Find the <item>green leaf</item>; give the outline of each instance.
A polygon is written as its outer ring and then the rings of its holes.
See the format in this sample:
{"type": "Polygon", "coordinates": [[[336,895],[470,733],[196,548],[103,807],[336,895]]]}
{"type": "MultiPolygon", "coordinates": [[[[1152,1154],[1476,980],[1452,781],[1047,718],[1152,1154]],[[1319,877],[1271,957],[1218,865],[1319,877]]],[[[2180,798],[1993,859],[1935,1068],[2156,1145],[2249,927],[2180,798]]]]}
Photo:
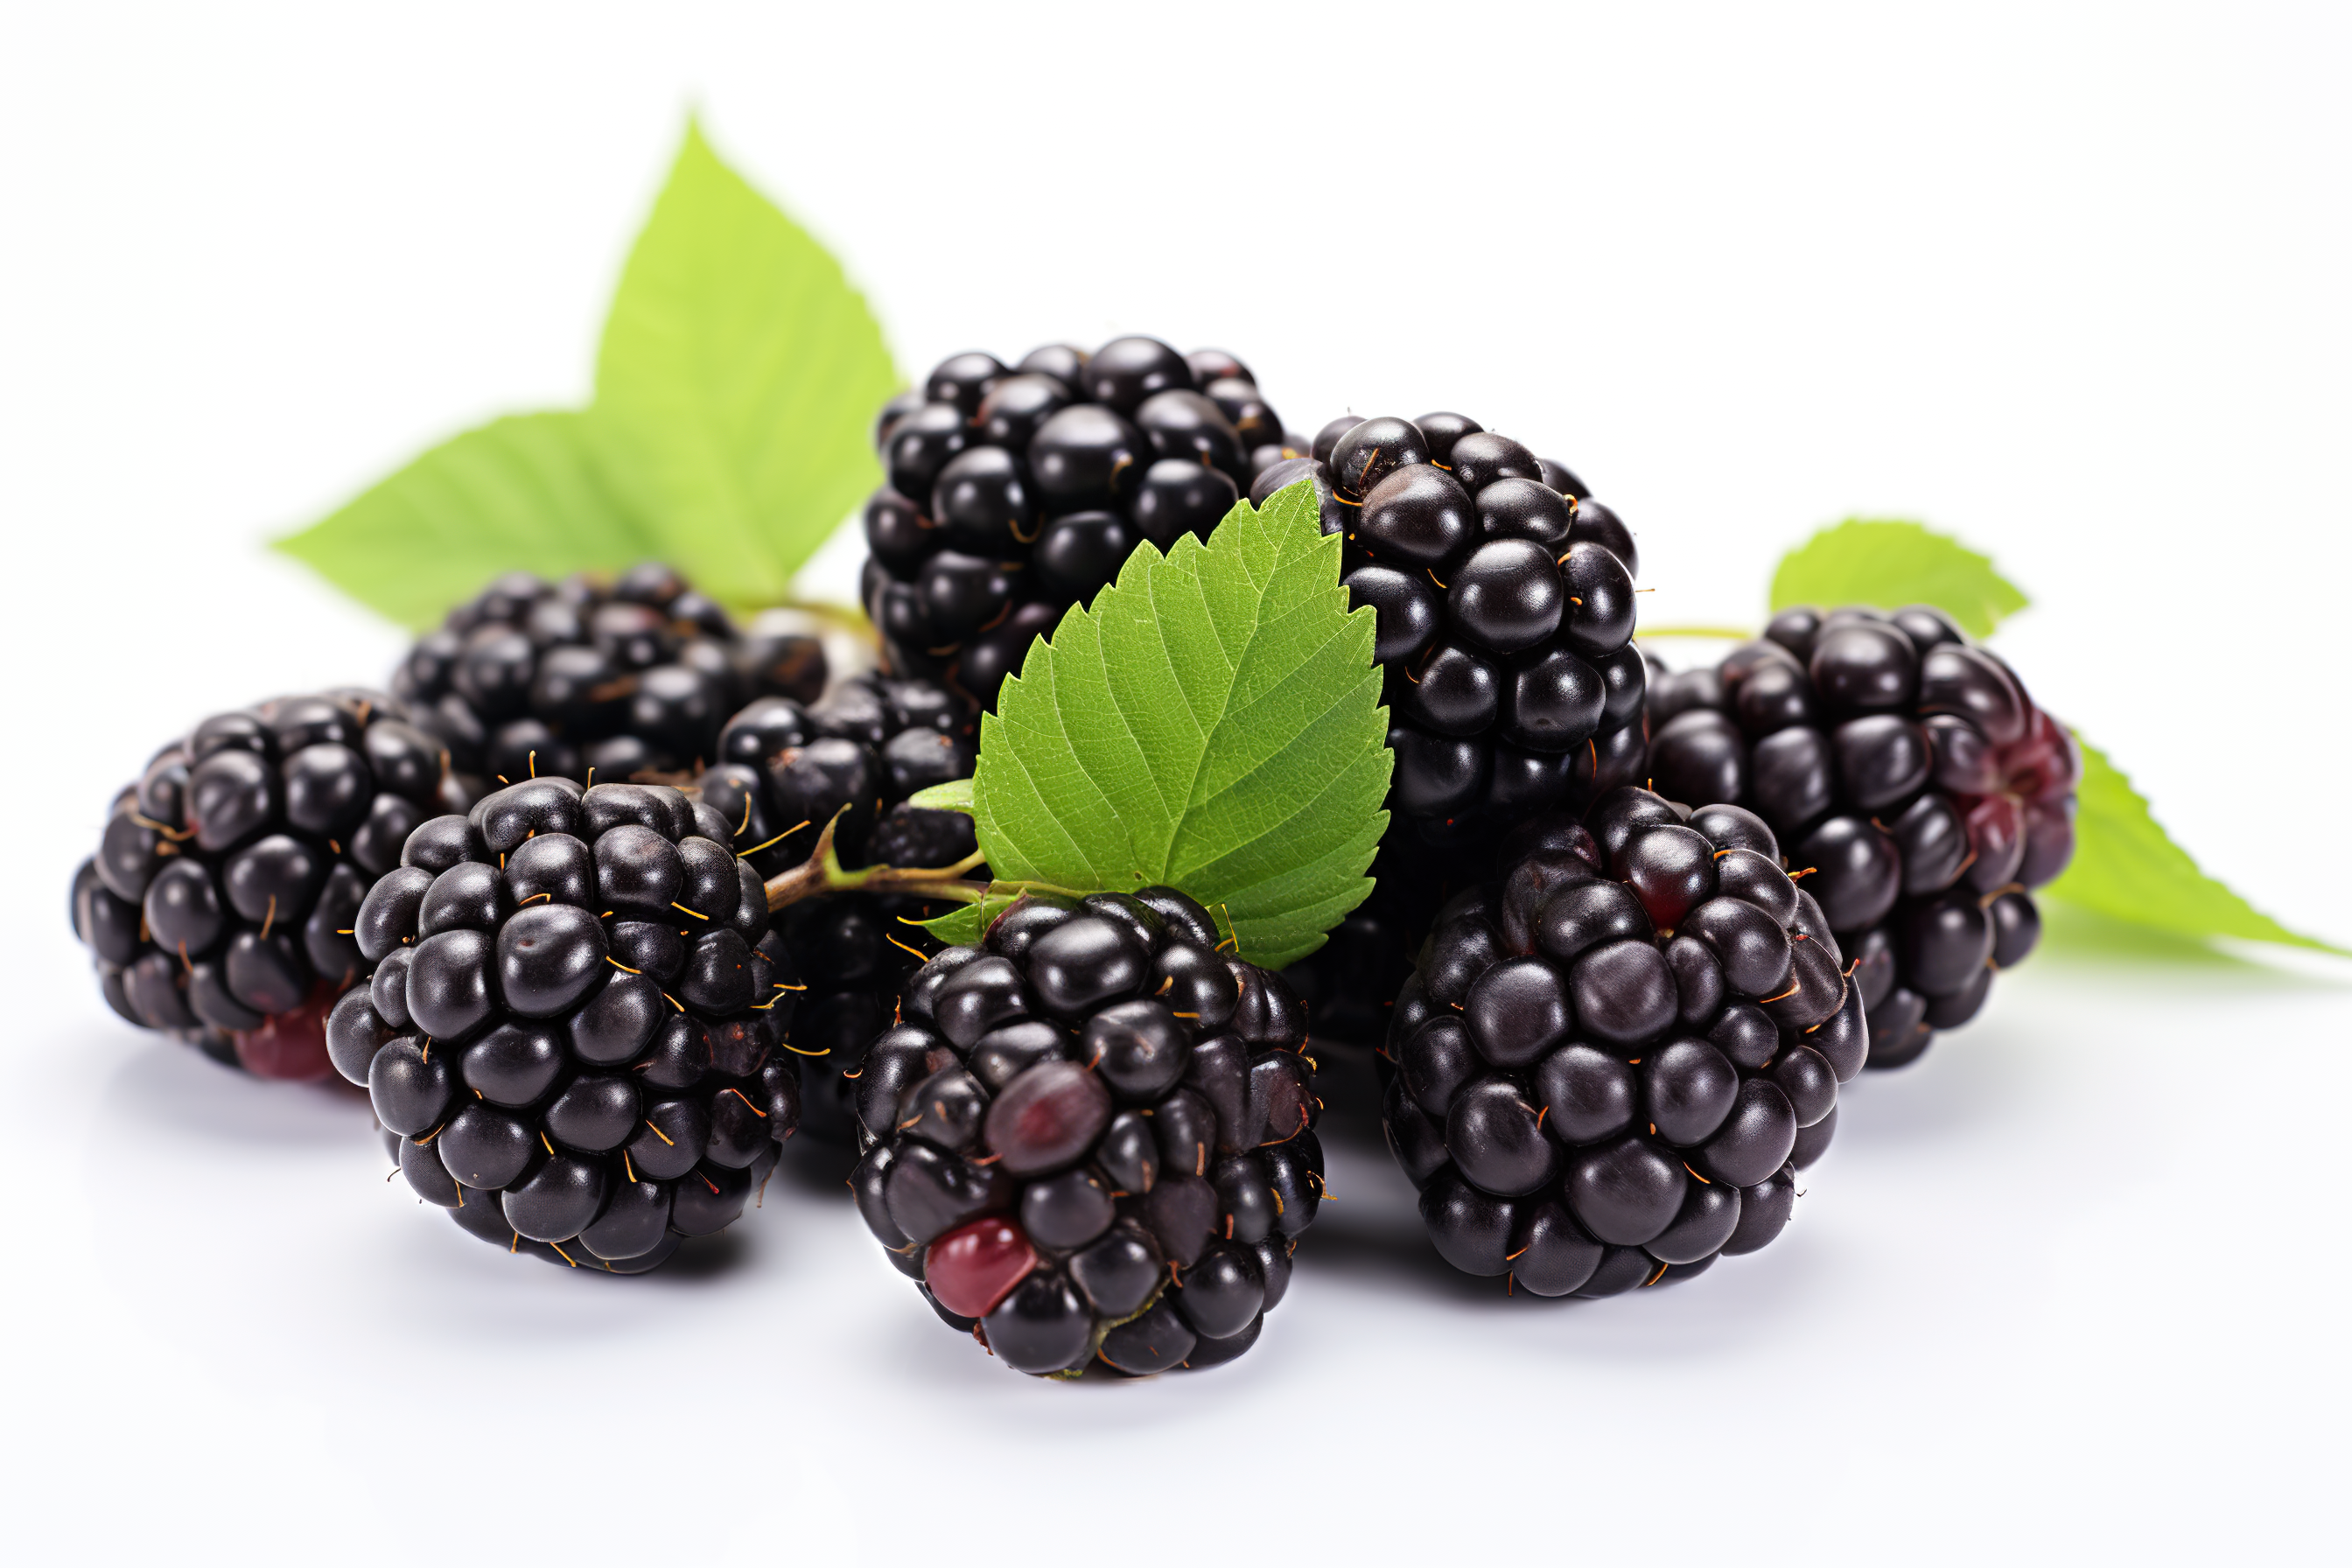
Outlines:
{"type": "Polygon", "coordinates": [[[1188,535],[1167,555],[1141,546],[1088,610],[1073,609],[1002,689],[995,715],[984,715],[973,790],[979,841],[995,877],[1096,890],[1173,884],[1218,913],[1249,961],[1277,968],[1310,952],[1372,887],[1365,873],[1388,817],[1381,807],[1391,769],[1370,609],[1350,612],[1339,578],[1340,541],[1320,534],[1312,489],[1303,481],[1272,497],[1262,511],[1238,502],[1203,544],[1188,535]]]}
{"type": "Polygon", "coordinates": [[[554,578],[582,569],[622,569],[656,552],[654,545],[610,494],[591,455],[587,424],[576,414],[553,412],[502,417],[437,446],[312,526],[274,542],[274,548],[307,563],[345,592],[396,621],[424,630],[499,573],[521,568],[554,578]]]}
{"type": "Polygon", "coordinates": [[[680,568],[705,593],[738,607],[782,601],[793,574],[881,476],[867,440],[872,414],[899,384],[876,320],[830,253],[718,158],[694,124],[625,267],[604,332],[592,417],[598,430],[598,455],[617,494],[647,525],[657,553],[680,568]]]}
{"type": "Polygon", "coordinates": [[[2042,934],[2036,963],[2069,961],[2097,963],[2156,963],[2176,968],[2186,966],[2210,971],[2244,970],[2254,966],[2252,961],[2202,940],[2124,921],[2074,904],[2038,896],[2042,934]]]}
{"type": "Polygon", "coordinates": [[[1774,612],[1795,605],[1864,605],[1890,609],[1920,603],[1942,608],[1973,637],[1988,637],[2001,619],[2029,604],[2023,592],[1998,574],[1990,558],[1914,521],[1851,519],[1822,530],[1781,559],[1771,584],[1770,605],[1774,612]]]}
{"type": "Polygon", "coordinates": [[[2153,818],[2148,805],[2102,752],[2083,742],[2084,771],[2078,791],[2075,853],[2066,870],[2041,894],[2116,920],[2193,939],[2231,937],[2338,953],[2346,950],[2291,931],[2258,910],[2225,885],[2205,874],[2153,818]]]}
{"type": "Polygon", "coordinates": [[[925,788],[909,796],[907,804],[917,808],[961,811],[970,815],[973,810],[973,781],[968,777],[925,788]]]}
{"type": "Polygon", "coordinates": [[[953,945],[977,945],[985,934],[988,926],[1018,898],[1017,889],[1000,893],[992,890],[979,902],[959,906],[945,914],[916,922],[943,943],[953,945]]]}

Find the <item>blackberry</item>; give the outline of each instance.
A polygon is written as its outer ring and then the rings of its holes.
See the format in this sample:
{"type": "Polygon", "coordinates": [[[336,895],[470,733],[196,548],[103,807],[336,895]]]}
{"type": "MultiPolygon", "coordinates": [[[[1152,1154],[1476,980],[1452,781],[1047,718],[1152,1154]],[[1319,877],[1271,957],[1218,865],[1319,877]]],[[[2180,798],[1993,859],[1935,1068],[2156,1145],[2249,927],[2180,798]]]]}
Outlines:
{"type": "Polygon", "coordinates": [[[394,675],[393,691],[409,705],[418,723],[442,738],[458,773],[480,779],[480,789],[542,775],[613,782],[690,772],[712,758],[719,728],[745,702],[770,694],[813,700],[826,685],[826,661],[821,641],[803,632],[792,612],[768,612],[740,636],[725,611],[665,566],[648,563],[609,581],[583,573],[552,585],[525,572],[500,577],[414,646],[394,675]]]}
{"type": "Polygon", "coordinates": [[[1645,790],[1622,786],[1601,798],[1582,824],[1566,814],[1533,820],[1512,836],[1499,877],[1447,902],[1396,1005],[1383,1060],[1385,1130],[1393,1153],[1421,1191],[1420,1212],[1439,1253],[1471,1275],[1505,1275],[1539,1295],[1603,1296],[1692,1274],[1768,1244],[1790,1217],[1797,1170],[1819,1156],[1834,1131],[1837,1088],[1860,1069],[1867,1048],[1864,1006],[1821,910],[1783,870],[1774,834],[1751,812],[1718,805],[1691,812],[1645,790]]]}
{"type": "Polygon", "coordinates": [[[732,1221],[770,1172],[799,1117],[799,1079],[791,1054],[778,1048],[789,1026],[799,977],[758,875],[728,847],[730,826],[676,788],[541,777],[492,792],[465,815],[434,817],[408,835],[399,865],[371,888],[354,922],[359,952],[374,969],[329,1016],[326,1044],[336,1070],[368,1090],[378,1121],[400,1140],[395,1159],[412,1188],[476,1237],[555,1262],[637,1273],[665,1261],[683,1237],[712,1234],[732,1221]]]}
{"type": "Polygon", "coordinates": [[[1293,1247],[1322,1201],[1322,1155],[1312,1129],[1318,1113],[1302,1011],[1280,976],[1221,954],[1208,914],[1181,892],[1159,888],[1076,899],[1028,894],[994,919],[982,945],[946,949],[912,977],[899,1022],[873,1042],[856,1086],[862,1157],[850,1180],[866,1224],[950,1326],[973,1333],[1010,1367],[1026,1373],[1075,1375],[1095,1361],[1128,1375],[1217,1364],[1246,1352],[1288,1285],[1293,1247]]]}
{"type": "Polygon", "coordinates": [[[1581,811],[1594,797],[1643,777],[1644,665],[1632,644],[1639,555],[1631,532],[1571,470],[1458,414],[1434,413],[1415,419],[1344,417],[1322,427],[1307,455],[1267,466],[1251,487],[1254,503],[1304,478],[1315,484],[1326,532],[1345,535],[1342,570],[1353,605],[1374,607],[1395,763],[1388,806],[1393,816],[1376,869],[1383,887],[1295,972],[1301,994],[1332,999],[1341,1015],[1316,1014],[1318,1028],[1363,1041],[1379,1038],[1368,999],[1392,997],[1444,895],[1486,872],[1497,837],[1513,824],[1549,811],[1581,811]]]}
{"type": "MultiPolygon", "coordinates": [[[[761,878],[776,877],[807,860],[828,823],[841,866],[945,867],[962,862],[977,851],[972,818],[966,813],[915,807],[907,799],[919,790],[971,775],[974,761],[976,715],[961,699],[937,684],[868,674],[842,683],[813,706],[773,696],[755,701],[730,720],[718,740],[719,762],[701,774],[695,793],[728,824],[733,846],[761,878]]],[[[941,945],[916,924],[950,908],[901,895],[846,893],[792,904],[778,914],[787,942],[800,959],[808,989],[799,998],[791,1046],[807,1062],[803,1127],[824,1142],[847,1145],[855,1140],[854,1075],[868,1041],[890,1025],[906,979],[941,945]]]]}
{"type": "Polygon", "coordinates": [[[138,781],[117,795],[95,855],[77,868],[70,894],[73,929],[92,954],[106,1001],[127,1020],[194,1044],[216,1059],[268,1077],[310,1080],[330,1073],[322,1029],[327,1009],[366,968],[351,930],[372,881],[396,865],[407,833],[436,812],[463,808],[468,799],[440,742],[407,720],[400,704],[381,694],[350,689],[281,699],[210,717],[155,754],[138,781]]]}
{"type": "Polygon", "coordinates": [[[1654,787],[1672,798],[1748,805],[1775,829],[1857,968],[1854,980],[1871,1012],[1870,1067],[1890,1068],[1918,1058],[1938,1030],[1964,1025],[1981,1008],[1995,973],[2022,961],[2037,942],[2041,922],[2030,891],[2054,878],[2071,858],[2080,752],[2068,731],[2035,705],[2015,672],[1932,607],[1914,606],[1888,614],[1863,607],[1789,610],[1713,668],[1660,675],[1648,697],[1654,787]]]}
{"type": "Polygon", "coordinates": [[[1069,605],[1088,601],[1143,540],[1167,549],[1187,531],[1205,538],[1263,468],[1299,451],[1239,360],[1214,349],[1184,355],[1153,338],[1123,336],[1089,353],[1065,346],[1041,347],[1010,368],[988,353],[962,353],[940,363],[919,391],[903,395],[884,408],[874,433],[888,477],[864,513],[869,552],[861,595],[894,673],[943,680],[991,710],[1003,677],[1017,668],[1034,637],[1051,630],[1069,605]]]}

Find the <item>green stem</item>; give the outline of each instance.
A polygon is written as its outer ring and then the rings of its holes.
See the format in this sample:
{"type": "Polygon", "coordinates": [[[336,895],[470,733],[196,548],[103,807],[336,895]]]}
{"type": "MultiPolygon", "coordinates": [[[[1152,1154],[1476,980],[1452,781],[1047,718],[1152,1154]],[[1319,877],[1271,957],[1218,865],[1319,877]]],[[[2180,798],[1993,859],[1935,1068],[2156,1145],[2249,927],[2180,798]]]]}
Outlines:
{"type": "Polygon", "coordinates": [[[848,870],[840,866],[835,842],[837,825],[849,809],[846,805],[827,823],[806,860],[764,883],[771,912],[806,900],[837,893],[865,891],[971,904],[1007,892],[1043,891],[1078,897],[1075,890],[1035,881],[974,881],[963,875],[984,861],[979,850],[950,867],[908,868],[880,865],[848,870]]]}
{"type": "Polygon", "coordinates": [[[850,633],[868,642],[876,641],[876,633],[872,622],[860,607],[825,602],[786,601],[781,607],[803,613],[820,622],[850,633]]]}
{"type": "Polygon", "coordinates": [[[808,899],[841,892],[860,891],[886,892],[968,903],[985,898],[989,885],[962,879],[962,874],[982,862],[978,851],[951,866],[938,868],[901,868],[884,865],[846,871],[840,864],[835,842],[837,825],[849,809],[846,805],[827,822],[809,857],[800,864],[765,882],[768,908],[772,912],[808,899]]]}
{"type": "Polygon", "coordinates": [[[816,601],[756,599],[746,601],[729,601],[727,608],[746,622],[766,609],[782,608],[804,615],[824,626],[842,631],[869,645],[877,645],[877,636],[868,616],[857,606],[816,601]]]}
{"type": "Polygon", "coordinates": [[[1757,636],[1752,629],[1716,626],[1670,625],[1663,626],[1642,626],[1637,629],[1636,638],[1675,637],[1703,637],[1743,641],[1751,639],[1757,636]]]}

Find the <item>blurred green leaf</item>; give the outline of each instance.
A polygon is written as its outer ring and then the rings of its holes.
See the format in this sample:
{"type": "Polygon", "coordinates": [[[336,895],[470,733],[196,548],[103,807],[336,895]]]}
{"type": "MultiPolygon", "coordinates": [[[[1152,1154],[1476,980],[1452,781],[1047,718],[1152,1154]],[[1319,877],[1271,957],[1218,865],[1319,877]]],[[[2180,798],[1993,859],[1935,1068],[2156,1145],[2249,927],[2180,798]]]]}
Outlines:
{"type": "Polygon", "coordinates": [[[604,331],[593,410],[600,458],[614,489],[648,526],[658,552],[712,596],[739,606],[783,599],[793,575],[881,476],[867,439],[873,413],[899,384],[877,321],[835,258],[719,159],[691,123],[667,184],[629,258],[604,331]]]}
{"type": "Polygon", "coordinates": [[[2042,925],[2042,952],[2049,958],[2155,964],[2168,967],[2190,966],[2210,971],[2256,971],[2260,967],[2247,959],[2200,940],[2147,925],[2129,922],[2063,900],[2037,896],[2042,925]]]}
{"type": "Polygon", "coordinates": [[[1159,882],[1175,886],[1220,914],[1246,960],[1276,968],[1309,953],[1372,887],[1365,873],[1388,817],[1381,805],[1391,770],[1370,609],[1350,612],[1339,578],[1339,540],[1321,535],[1312,488],[1303,481],[1276,494],[1262,510],[1239,501],[1203,544],[1188,534],[1166,555],[1140,546],[1088,609],[1073,609],[1001,689],[996,714],[984,715],[973,789],[979,843],[997,878],[1119,891],[1159,882]]]}
{"type": "Polygon", "coordinates": [[[1858,604],[1887,609],[1925,603],[1946,611],[1973,637],[1986,637],[2005,616],[2027,605],[2026,595],[1997,573],[1990,558],[1915,521],[1852,519],[1822,530],[1781,559],[1771,584],[1770,606],[1774,612],[1795,605],[1837,606],[1858,604]]]}
{"type": "Polygon", "coordinates": [[[973,811],[973,784],[971,779],[964,778],[925,788],[908,796],[908,805],[919,808],[960,811],[969,814],[973,811]]]}
{"type": "Polygon", "coordinates": [[[621,570],[656,552],[653,543],[611,495],[590,452],[587,426],[579,414],[553,412],[502,417],[436,447],[317,523],[273,542],[275,548],[306,563],[359,601],[415,629],[425,629],[500,573],[520,568],[555,578],[581,569],[621,570]]]}
{"type": "Polygon", "coordinates": [[[2102,752],[2084,742],[2084,773],[2078,789],[2075,853],[2066,870],[2039,894],[2121,921],[2189,939],[2231,937],[2336,953],[2347,950],[2293,931],[2256,910],[2227,886],[2205,874],[2154,819],[2147,802],[2102,752]]]}

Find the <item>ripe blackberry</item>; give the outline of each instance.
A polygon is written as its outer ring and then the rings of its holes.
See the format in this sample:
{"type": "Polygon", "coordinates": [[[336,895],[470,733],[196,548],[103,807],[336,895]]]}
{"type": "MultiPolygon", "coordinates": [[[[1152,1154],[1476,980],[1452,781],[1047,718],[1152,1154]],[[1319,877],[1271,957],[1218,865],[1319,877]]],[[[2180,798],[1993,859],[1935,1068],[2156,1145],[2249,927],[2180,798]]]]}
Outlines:
{"type": "Polygon", "coordinates": [[[1821,910],[1782,869],[1774,834],[1751,812],[1717,805],[1692,812],[1635,787],[1603,795],[1581,825],[1565,815],[1538,819],[1513,835],[1499,878],[1448,902],[1397,1003],[1383,1061],[1385,1128],[1393,1153],[1421,1190],[1421,1213],[1439,1253],[1468,1274],[1504,1275],[1539,1295],[1603,1296],[1690,1274],[1768,1244],[1790,1217],[1797,1170],[1820,1155],[1833,1131],[1837,1087],[1859,1070],[1867,1048],[1864,1007],[1821,910]]]}
{"type": "Polygon", "coordinates": [[[2022,961],[2037,942],[2041,921],[2029,891],[2053,879],[2071,858],[2081,757],[2070,732],[2034,704],[2014,671],[1933,608],[1915,606],[1890,614],[1862,607],[1789,610],[1713,668],[1661,675],[1649,696],[1651,778],[1670,799],[1740,802],[1770,823],[1857,967],[1854,979],[1871,1012],[1871,1067],[1900,1067],[1924,1053],[1937,1030],[1964,1025],[1981,1008],[1994,973],[2022,961]]]}
{"type": "MultiPolygon", "coordinates": [[[[833,847],[843,866],[942,867],[963,861],[977,850],[972,818],[963,812],[916,808],[906,800],[919,790],[971,774],[976,720],[968,703],[939,685],[868,674],[840,684],[821,701],[806,706],[782,697],[762,698],[730,718],[718,740],[718,762],[701,774],[694,793],[730,826],[730,842],[762,879],[779,875],[808,859],[825,824],[834,823],[833,847]]],[[[779,914],[785,940],[799,958],[808,989],[799,996],[791,1045],[807,1062],[803,1127],[829,1143],[854,1142],[856,1072],[868,1042],[891,1024],[904,983],[940,944],[914,923],[948,910],[907,896],[848,893],[793,904],[779,914]]]]}
{"type": "Polygon", "coordinates": [[[351,930],[371,882],[395,866],[409,831],[437,812],[464,807],[467,798],[439,742],[408,721],[400,704],[378,693],[341,689],[213,715],[154,755],[138,782],[117,795],[96,854],[77,869],[70,894],[73,928],[92,954],[107,1002],[128,1021],[194,1043],[215,1058],[272,1078],[315,1079],[330,1072],[322,1029],[327,1009],[366,968],[351,930]]]}
{"type": "Polygon", "coordinates": [[[1262,468],[1297,450],[1242,362],[1213,349],[1185,355],[1150,337],[1121,337],[1089,353],[1065,346],[1041,347],[1010,368],[985,353],[958,353],[937,366],[921,390],[904,394],[884,408],[874,433],[888,478],[869,501],[864,517],[870,552],[861,595],[894,673],[944,680],[986,710],[1034,637],[1051,630],[1066,606],[1090,599],[1143,540],[1167,550],[1186,531],[1205,537],[1262,468]]]}
{"type": "Polygon", "coordinates": [[[729,714],[764,694],[814,700],[826,684],[826,661],[819,639],[803,633],[789,612],[765,614],[740,636],[726,613],[666,566],[648,563],[609,581],[583,573],[552,585],[525,572],[500,577],[415,646],[394,674],[393,691],[409,705],[418,723],[443,739],[457,772],[481,780],[480,789],[542,775],[612,782],[691,771],[712,757],[719,731],[729,714]]]}
{"type": "Polygon", "coordinates": [[[413,1189],[475,1236],[556,1262],[635,1273],[659,1265],[686,1237],[713,1234],[737,1216],[798,1121],[799,1085],[793,1057],[778,1048],[791,1021],[798,974],[781,933],[772,931],[762,881],[728,846],[730,826],[676,788],[550,778],[513,784],[486,796],[467,815],[436,816],[409,834],[398,867],[373,884],[354,921],[359,951],[375,968],[329,1016],[326,1043],[336,1070],[368,1090],[379,1122],[400,1139],[396,1160],[413,1189]]]}
{"type": "Polygon", "coordinates": [[[1392,996],[1443,897],[1491,870],[1490,849],[1503,829],[1542,812],[1580,811],[1598,795],[1643,777],[1644,665],[1632,643],[1638,552],[1630,531],[1571,470],[1460,415],[1438,412],[1416,419],[1342,417],[1323,427],[1307,456],[1269,465],[1251,487],[1255,503],[1303,478],[1315,483],[1326,533],[1344,534],[1343,571],[1353,605],[1374,607],[1395,763],[1388,805],[1394,819],[1381,850],[1382,889],[1296,971],[1300,994],[1337,1004],[1340,1015],[1314,1014],[1318,1032],[1376,1040],[1367,998],[1392,996]]]}
{"type": "Polygon", "coordinates": [[[974,1334],[1016,1372],[1074,1375],[1096,1361],[1129,1375],[1216,1364],[1246,1352],[1288,1285],[1292,1248],[1321,1202],[1323,1159],[1312,1128],[1318,1112],[1302,1012],[1280,976],[1220,954],[1213,925],[1199,904],[1168,888],[1075,900],[1028,895],[994,920],[982,946],[947,948],[913,976],[900,1021],[873,1042],[856,1086],[862,1158],[850,1181],[867,1225],[948,1324],[974,1334]]]}

